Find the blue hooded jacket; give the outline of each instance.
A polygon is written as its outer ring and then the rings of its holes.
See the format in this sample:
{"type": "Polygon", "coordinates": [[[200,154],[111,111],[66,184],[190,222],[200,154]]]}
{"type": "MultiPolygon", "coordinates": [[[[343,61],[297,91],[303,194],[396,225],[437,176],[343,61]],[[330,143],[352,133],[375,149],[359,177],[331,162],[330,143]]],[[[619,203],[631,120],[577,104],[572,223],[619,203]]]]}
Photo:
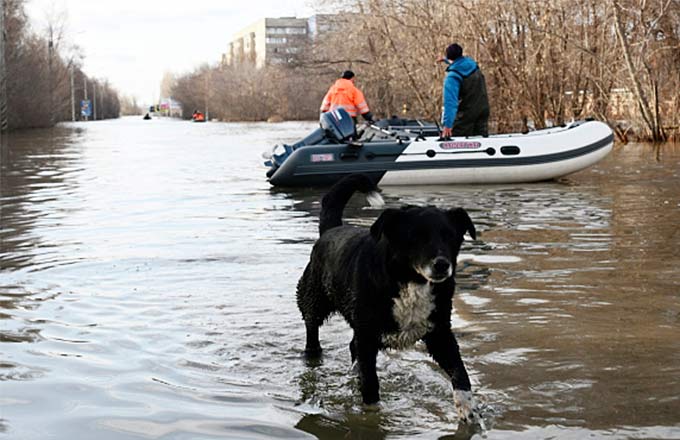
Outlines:
{"type": "Polygon", "coordinates": [[[443,101],[442,124],[445,127],[452,127],[458,111],[460,90],[464,79],[468,77],[478,69],[478,65],[472,58],[465,56],[461,56],[451,63],[446,70],[447,74],[444,80],[443,93],[443,101]]]}

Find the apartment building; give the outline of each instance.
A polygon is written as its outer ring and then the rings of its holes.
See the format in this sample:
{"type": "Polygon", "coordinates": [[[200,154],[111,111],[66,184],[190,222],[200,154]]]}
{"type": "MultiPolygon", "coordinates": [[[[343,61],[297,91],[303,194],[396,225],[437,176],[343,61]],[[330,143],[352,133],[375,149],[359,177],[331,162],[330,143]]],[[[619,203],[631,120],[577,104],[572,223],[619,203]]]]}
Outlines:
{"type": "Polygon", "coordinates": [[[282,17],[280,18],[263,18],[238,32],[229,44],[227,52],[223,57],[223,63],[228,65],[249,63],[261,67],[267,64],[280,64],[289,62],[297,54],[301,52],[308,39],[307,18],[282,17]]]}
{"type": "Polygon", "coordinates": [[[309,46],[319,35],[332,29],[335,22],[332,15],[321,14],[306,18],[287,17],[273,18],[263,18],[236,33],[228,46],[227,52],[222,55],[222,65],[237,65],[247,63],[253,64],[259,68],[267,64],[285,64],[291,62],[309,46]]]}

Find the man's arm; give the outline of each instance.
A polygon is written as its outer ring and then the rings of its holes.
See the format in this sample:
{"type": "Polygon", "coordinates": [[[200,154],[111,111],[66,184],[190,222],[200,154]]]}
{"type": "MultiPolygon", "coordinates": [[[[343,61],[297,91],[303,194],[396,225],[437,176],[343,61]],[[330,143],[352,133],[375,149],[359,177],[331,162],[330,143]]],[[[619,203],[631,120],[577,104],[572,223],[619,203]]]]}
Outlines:
{"type": "Polygon", "coordinates": [[[329,89],[322,101],[322,102],[320,109],[321,114],[330,110],[331,102],[331,89],[329,89]]]}
{"type": "MultiPolygon", "coordinates": [[[[365,117],[365,113],[369,113],[370,115],[370,111],[362,91],[355,87],[354,92],[351,99],[352,99],[354,105],[356,106],[358,113],[365,117]]],[[[371,117],[372,119],[372,114],[371,117]]]]}
{"type": "Polygon", "coordinates": [[[375,123],[374,122],[374,119],[372,113],[369,111],[366,112],[362,114],[362,116],[365,120],[371,124],[375,123]]]}
{"type": "Polygon", "coordinates": [[[443,96],[442,126],[446,128],[452,128],[458,109],[458,99],[460,87],[460,80],[458,74],[448,74],[444,81],[443,96]]]}

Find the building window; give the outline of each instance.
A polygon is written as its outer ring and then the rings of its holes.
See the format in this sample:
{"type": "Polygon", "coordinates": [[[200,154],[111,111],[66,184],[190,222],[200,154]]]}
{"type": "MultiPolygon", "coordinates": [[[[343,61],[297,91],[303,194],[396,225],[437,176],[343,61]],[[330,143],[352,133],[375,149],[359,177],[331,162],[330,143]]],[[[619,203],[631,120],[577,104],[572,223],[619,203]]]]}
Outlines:
{"type": "Polygon", "coordinates": [[[302,27],[270,27],[265,30],[269,34],[275,34],[302,35],[306,34],[306,28],[302,27]]]}
{"type": "Polygon", "coordinates": [[[298,27],[287,27],[289,28],[285,28],[285,33],[288,34],[306,34],[306,28],[298,27]]]}
{"type": "Polygon", "coordinates": [[[266,39],[266,43],[273,44],[283,44],[287,43],[287,38],[283,37],[267,37],[266,39]]]}

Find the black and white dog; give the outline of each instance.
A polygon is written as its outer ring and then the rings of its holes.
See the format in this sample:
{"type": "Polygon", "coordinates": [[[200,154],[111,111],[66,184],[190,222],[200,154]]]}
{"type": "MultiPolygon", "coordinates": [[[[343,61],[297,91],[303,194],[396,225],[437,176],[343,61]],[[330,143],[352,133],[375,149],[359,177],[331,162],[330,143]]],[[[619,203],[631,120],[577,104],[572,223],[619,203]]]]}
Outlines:
{"type": "Polygon", "coordinates": [[[379,402],[379,385],[376,370],[376,357],[380,349],[408,347],[423,339],[430,354],[451,379],[456,409],[463,420],[472,420],[474,415],[470,380],[460,356],[458,344],[451,330],[451,317],[456,259],[465,233],[476,239],[475,226],[463,208],[444,210],[431,206],[405,206],[400,209],[385,209],[369,230],[342,224],[342,212],[355,190],[378,196],[375,184],[365,175],[354,174],[346,177],[333,186],[323,199],[320,217],[320,237],[313,248],[309,262],[297,286],[297,302],[306,325],[306,357],[320,356],[319,328],[332,313],[339,311],[353,329],[354,335],[350,345],[352,361],[358,364],[362,397],[365,405],[379,402]]]}

